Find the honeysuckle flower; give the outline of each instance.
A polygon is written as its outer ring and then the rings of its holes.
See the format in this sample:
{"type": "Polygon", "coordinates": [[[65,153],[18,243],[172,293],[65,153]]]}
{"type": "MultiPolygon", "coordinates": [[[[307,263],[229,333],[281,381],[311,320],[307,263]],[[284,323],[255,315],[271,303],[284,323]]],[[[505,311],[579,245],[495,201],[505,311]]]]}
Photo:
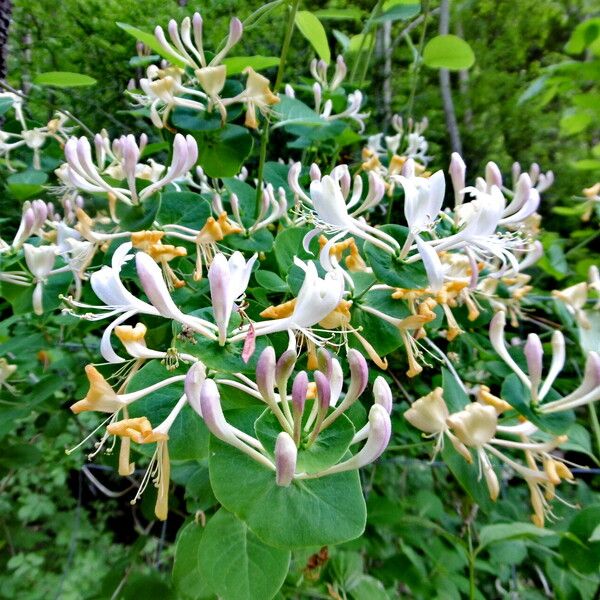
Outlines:
{"type": "Polygon", "coordinates": [[[128,136],[120,144],[122,152],[126,155],[124,174],[128,182],[129,188],[117,188],[104,181],[97,166],[92,159],[90,142],[85,137],[75,138],[70,138],[65,145],[65,156],[67,160],[65,175],[76,188],[86,192],[108,192],[112,194],[118,199],[129,205],[141,202],[176,179],[185,176],[196,163],[198,155],[197,143],[191,135],[176,134],[173,144],[172,160],[165,175],[157,181],[146,187],[138,194],[135,187],[135,169],[140,150],[132,136],[128,136]]]}
{"type": "Polygon", "coordinates": [[[205,223],[200,230],[197,230],[176,224],[168,224],[163,227],[169,235],[196,244],[196,268],[193,275],[194,280],[198,281],[202,278],[203,264],[210,266],[214,256],[218,251],[217,243],[223,240],[225,236],[243,232],[242,228],[230,220],[226,212],[222,211],[217,219],[211,216],[207,218],[205,223]]]}
{"type": "Polygon", "coordinates": [[[177,321],[191,329],[191,330],[211,339],[216,339],[215,333],[216,326],[208,321],[195,316],[184,314],[175,304],[164,281],[161,269],[149,255],[143,252],[138,252],[135,257],[137,273],[139,277],[141,285],[153,306],[160,316],[177,321]]]}
{"type": "Polygon", "coordinates": [[[238,43],[242,36],[243,30],[243,24],[237,17],[231,18],[228,37],[223,48],[208,62],[205,55],[203,44],[203,21],[200,13],[195,12],[191,20],[188,16],[183,19],[179,28],[175,20],[169,20],[168,31],[171,43],[168,42],[162,27],[158,26],[154,29],[155,36],[159,43],[166,52],[193,69],[199,69],[219,65],[228,52],[238,43]]]}
{"type": "Polygon", "coordinates": [[[301,331],[308,339],[316,340],[315,336],[310,332],[310,328],[317,324],[333,310],[341,301],[344,290],[344,281],[342,275],[337,271],[327,273],[323,279],[319,277],[315,264],[311,262],[304,263],[296,257],[293,262],[305,271],[304,280],[297,297],[292,301],[291,314],[286,310],[286,316],[257,322],[241,328],[238,333],[234,332],[229,341],[233,342],[245,339],[252,330],[255,336],[265,335],[282,331],[301,331]]]}
{"type": "Polygon", "coordinates": [[[596,401],[600,399],[600,355],[595,352],[589,352],[586,359],[586,366],[584,376],[576,390],[564,397],[550,402],[542,403],[565,363],[565,344],[563,335],[557,330],[553,332],[551,343],[552,347],[552,359],[546,378],[542,381],[542,367],[543,353],[541,343],[537,335],[530,334],[524,350],[529,374],[525,374],[511,357],[506,347],[504,334],[505,316],[503,312],[499,312],[492,320],[490,327],[490,339],[494,348],[498,354],[519,378],[530,392],[531,400],[541,414],[549,414],[573,409],[596,401]]]}
{"type": "Polygon", "coordinates": [[[164,127],[168,127],[167,122],[172,109],[177,106],[188,108],[199,111],[203,111],[207,108],[205,102],[206,97],[205,93],[183,85],[182,80],[183,70],[173,66],[161,70],[153,64],[147,70],[147,77],[140,79],[139,84],[145,95],[130,93],[136,103],[143,106],[150,106],[150,117],[153,125],[160,129],[164,127]],[[184,95],[191,96],[196,99],[181,97],[184,95]]]}
{"type": "Polygon", "coordinates": [[[128,253],[132,247],[131,243],[124,243],[119,246],[113,254],[111,266],[105,266],[91,275],[90,280],[91,287],[96,295],[104,304],[100,306],[85,304],[72,299],[65,299],[71,307],[93,309],[98,312],[84,314],[83,318],[90,320],[98,320],[106,318],[115,317],[102,334],[100,349],[102,355],[107,361],[115,363],[124,362],[114,351],[111,346],[110,337],[114,328],[133,316],[139,314],[160,315],[159,311],[152,305],[139,299],[125,288],[120,278],[121,269],[126,262],[132,259],[133,255],[128,253]]]}
{"type": "Polygon", "coordinates": [[[268,114],[271,106],[280,102],[280,98],[270,90],[270,81],[251,67],[247,66],[243,72],[247,77],[245,90],[235,97],[226,99],[221,102],[226,106],[235,103],[241,102],[247,105],[246,112],[245,125],[250,128],[256,129],[258,126],[256,111],[258,110],[264,115],[268,114]]]}
{"type": "Polygon", "coordinates": [[[359,469],[377,460],[388,446],[391,436],[391,422],[390,415],[384,407],[378,404],[373,404],[369,412],[369,430],[366,443],[360,451],[351,458],[317,473],[299,475],[297,479],[304,479],[322,477],[351,470],[359,469]]]}
{"type": "Polygon", "coordinates": [[[245,453],[258,462],[271,470],[276,471],[276,465],[265,455],[261,443],[232,426],[227,422],[223,413],[220,401],[220,395],[216,383],[211,379],[206,379],[201,389],[200,396],[200,405],[203,418],[208,428],[215,437],[231,445],[245,453]]]}
{"type": "Polygon", "coordinates": [[[560,399],[540,405],[539,411],[546,414],[573,409],[600,400],[600,355],[595,352],[589,352],[587,358],[584,376],[579,386],[570,394],[560,399]]]}
{"type": "Polygon", "coordinates": [[[580,326],[586,329],[590,328],[591,324],[585,310],[588,299],[588,282],[581,282],[562,290],[552,290],[552,296],[562,303],[580,326]]]}
{"type": "Polygon", "coordinates": [[[14,394],[17,391],[6,381],[17,371],[17,365],[9,364],[6,358],[2,357],[0,360],[0,390],[4,388],[5,389],[14,394]]]}
{"type": "Polygon", "coordinates": [[[530,334],[525,345],[525,353],[528,369],[528,375],[521,369],[510,355],[506,346],[505,335],[506,315],[503,311],[499,311],[490,322],[490,340],[495,351],[519,378],[531,393],[532,402],[536,404],[544,400],[556,378],[563,368],[565,360],[565,344],[564,337],[561,332],[557,330],[553,332],[551,344],[552,348],[552,361],[546,379],[542,381],[542,368],[543,352],[540,338],[535,334],[530,334]]]}
{"type": "Polygon", "coordinates": [[[33,281],[35,285],[32,298],[32,302],[35,314],[39,315],[43,314],[43,287],[46,282],[48,277],[52,270],[57,256],[56,252],[57,248],[55,245],[41,246],[36,247],[30,244],[24,244],[23,248],[26,264],[33,277],[33,281]]]}
{"type": "Polygon", "coordinates": [[[116,393],[99,371],[92,365],[86,365],[85,370],[89,384],[89,388],[85,397],[71,405],[71,411],[76,414],[86,411],[92,411],[116,414],[121,410],[133,402],[150,394],[157,390],[183,380],[186,376],[176,376],[163,380],[152,385],[134,392],[126,393],[116,393]]]}
{"type": "Polygon", "coordinates": [[[320,114],[321,117],[328,121],[332,121],[342,119],[350,119],[359,125],[359,133],[363,132],[365,128],[365,120],[369,117],[370,113],[368,112],[360,112],[363,99],[362,91],[356,90],[347,97],[347,106],[345,110],[336,114],[332,114],[333,104],[331,99],[326,101],[320,114]]]}
{"type": "Polygon", "coordinates": [[[48,217],[48,206],[43,200],[35,200],[32,202],[26,201],[23,205],[21,220],[16,234],[10,246],[12,250],[19,250],[29,238],[34,235],[40,235],[43,227],[48,217]]]}
{"type": "Polygon", "coordinates": [[[234,310],[236,303],[245,292],[247,287],[254,264],[258,254],[254,254],[247,262],[241,252],[235,251],[228,260],[222,253],[215,255],[208,272],[213,311],[219,334],[219,345],[224,346],[227,335],[227,329],[231,315],[234,310]]]}
{"type": "Polygon", "coordinates": [[[164,421],[154,428],[146,417],[130,418],[110,423],[107,427],[108,433],[125,439],[129,439],[139,444],[156,443],[157,445],[132,504],[138,501],[151,479],[157,490],[157,497],[155,505],[155,515],[160,520],[166,520],[168,513],[168,496],[170,477],[170,464],[168,448],[169,431],[181,411],[187,403],[187,398],[184,393],[164,421]]]}
{"type": "Polygon", "coordinates": [[[197,361],[189,368],[184,381],[184,389],[188,402],[195,412],[202,418],[202,412],[200,402],[200,394],[206,378],[206,367],[202,362],[197,361]]]}
{"type": "Polygon", "coordinates": [[[320,370],[313,371],[314,383],[309,383],[306,371],[300,371],[293,380],[290,399],[288,395],[288,383],[296,361],[296,354],[290,347],[277,361],[273,347],[268,346],[260,355],[256,369],[256,388],[248,381],[236,382],[225,379],[217,380],[219,384],[230,385],[264,401],[281,426],[282,433],[278,435],[274,455],[275,465],[265,453],[264,449],[256,439],[236,429],[227,422],[221,408],[218,389],[215,381],[205,380],[201,393],[201,410],[207,426],[215,436],[239,449],[270,469],[276,471],[276,483],[285,487],[296,480],[326,476],[331,474],[360,468],[376,460],[388,444],[391,433],[390,415],[392,406],[391,390],[383,378],[378,377],[373,387],[374,404],[369,415],[369,423],[354,436],[353,445],[365,439],[367,443],[355,456],[332,467],[315,473],[295,473],[297,449],[309,447],[318,440],[320,434],[354,404],[363,393],[368,383],[368,368],[365,360],[359,352],[351,350],[347,353],[351,373],[349,386],[342,401],[337,405],[343,383],[343,376],[339,362],[325,351],[321,351],[318,358],[320,370]],[[313,401],[309,416],[304,418],[305,405],[309,399],[313,401]]]}
{"type": "Polygon", "coordinates": [[[338,55],[336,59],[335,68],[332,78],[328,81],[328,72],[329,64],[323,60],[313,59],[310,64],[310,70],[311,74],[315,80],[324,90],[333,91],[341,85],[347,74],[347,67],[342,55],[338,55]]]}
{"type": "Polygon", "coordinates": [[[322,249],[320,257],[324,268],[329,270],[333,268],[329,260],[331,246],[349,234],[364,239],[393,255],[399,247],[398,242],[381,230],[371,226],[358,217],[378,204],[384,196],[385,190],[383,181],[376,173],[369,173],[368,179],[369,185],[366,197],[361,201],[363,189],[362,178],[358,175],[354,178],[351,197],[349,197],[352,182],[347,165],[341,165],[333,169],[330,175],[312,179],[310,186],[310,198],[300,186],[298,180],[301,167],[300,163],[296,163],[290,168],[288,179],[290,186],[295,193],[313,213],[309,220],[315,220],[316,229],[305,238],[304,245],[306,249],[311,238],[322,231],[335,234],[322,249]]]}

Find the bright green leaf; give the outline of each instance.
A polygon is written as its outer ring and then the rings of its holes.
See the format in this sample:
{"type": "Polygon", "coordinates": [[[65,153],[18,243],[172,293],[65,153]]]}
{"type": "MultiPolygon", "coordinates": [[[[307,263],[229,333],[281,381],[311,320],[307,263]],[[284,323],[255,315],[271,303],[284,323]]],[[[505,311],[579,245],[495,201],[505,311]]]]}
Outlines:
{"type": "Polygon", "coordinates": [[[307,11],[297,11],[295,19],[296,25],[300,31],[311,44],[321,59],[328,64],[331,62],[331,58],[329,46],[326,33],[324,28],[318,17],[313,12],[307,11]]]}
{"type": "Polygon", "coordinates": [[[265,544],[249,530],[247,525],[222,507],[210,520],[201,539],[199,549],[199,571],[201,578],[209,582],[212,589],[222,600],[270,600],[282,585],[286,577],[290,560],[290,551],[272,547],[265,544]]]}
{"type": "Polygon", "coordinates": [[[256,55],[258,56],[236,56],[223,59],[222,63],[226,65],[228,76],[242,73],[246,67],[250,67],[256,71],[259,71],[278,66],[280,61],[279,57],[265,56],[256,55]]]}
{"type": "Polygon", "coordinates": [[[81,87],[94,85],[98,82],[93,78],[87,75],[70,72],[54,71],[50,72],[40,73],[35,77],[33,82],[38,85],[64,88],[77,87],[81,87]]]}
{"type": "Polygon", "coordinates": [[[165,51],[153,34],[144,31],[128,24],[117,22],[116,25],[130,35],[141,42],[174,65],[184,68],[185,64],[171,53],[165,51]]]}
{"type": "Polygon", "coordinates": [[[475,58],[474,54],[468,43],[460,37],[450,34],[445,35],[439,35],[431,39],[426,45],[423,52],[423,60],[425,65],[432,68],[455,70],[461,70],[470,68],[474,64],[475,58]]]}

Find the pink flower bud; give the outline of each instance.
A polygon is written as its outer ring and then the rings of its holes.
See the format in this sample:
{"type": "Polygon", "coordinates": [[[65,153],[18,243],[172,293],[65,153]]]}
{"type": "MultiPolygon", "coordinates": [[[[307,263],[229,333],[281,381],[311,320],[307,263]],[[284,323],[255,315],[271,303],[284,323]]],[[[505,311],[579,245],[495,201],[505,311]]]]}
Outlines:
{"type": "Polygon", "coordinates": [[[281,432],[276,439],[275,450],[276,480],[277,485],[285,487],[290,485],[293,480],[295,472],[297,457],[297,448],[291,436],[285,432],[281,432]]]}
{"type": "Polygon", "coordinates": [[[200,411],[207,426],[213,435],[224,441],[229,441],[232,435],[230,430],[231,426],[227,423],[222,410],[219,391],[215,382],[210,379],[206,379],[201,389],[200,396],[200,411]]]}
{"type": "Polygon", "coordinates": [[[537,400],[537,391],[541,381],[543,364],[543,348],[539,336],[533,333],[529,334],[524,348],[524,352],[526,359],[528,368],[528,372],[531,383],[532,396],[537,400]]]}
{"type": "Polygon", "coordinates": [[[319,371],[314,371],[314,379],[316,384],[317,390],[317,396],[319,403],[319,410],[325,412],[326,412],[330,405],[331,391],[328,379],[324,374],[319,371]]]}
{"type": "Polygon", "coordinates": [[[453,152],[451,156],[451,160],[449,168],[449,172],[453,186],[455,202],[455,206],[459,206],[463,203],[464,195],[462,191],[465,187],[466,166],[460,154],[453,152]]]}
{"type": "Polygon", "coordinates": [[[391,414],[393,406],[393,400],[391,388],[387,382],[382,376],[378,376],[375,381],[373,387],[373,394],[375,403],[384,407],[389,414],[391,414]]]}
{"type": "Polygon", "coordinates": [[[294,413],[300,415],[303,413],[305,404],[308,387],[308,378],[305,371],[302,371],[295,376],[292,388],[292,402],[294,413]]]}
{"type": "Polygon", "coordinates": [[[201,391],[206,378],[206,371],[205,366],[200,361],[191,366],[186,375],[184,382],[184,389],[188,402],[197,414],[202,415],[200,400],[201,391]]]}
{"type": "Polygon", "coordinates": [[[485,170],[485,175],[486,183],[489,190],[493,185],[501,189],[502,185],[502,176],[500,171],[498,167],[494,162],[491,161],[487,163],[485,170]]]}
{"type": "Polygon", "coordinates": [[[276,403],[275,394],[275,384],[276,358],[274,348],[268,345],[261,353],[257,362],[256,373],[256,382],[260,393],[267,403],[272,405],[276,403]]]}

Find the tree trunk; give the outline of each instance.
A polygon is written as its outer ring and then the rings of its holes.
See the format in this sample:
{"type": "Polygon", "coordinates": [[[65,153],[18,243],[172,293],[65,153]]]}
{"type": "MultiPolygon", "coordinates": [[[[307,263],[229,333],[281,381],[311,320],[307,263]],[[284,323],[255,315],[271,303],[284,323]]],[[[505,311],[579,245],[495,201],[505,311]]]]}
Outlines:
{"type": "Polygon", "coordinates": [[[7,75],[7,57],[8,35],[12,12],[12,0],[0,0],[0,80],[4,80],[7,75]]]}
{"type": "MultiPolygon", "coordinates": [[[[440,90],[442,98],[446,124],[449,136],[452,151],[462,154],[462,145],[453,102],[451,89],[450,74],[447,69],[440,69],[439,74],[440,90]]],[[[448,34],[449,30],[450,10],[450,0],[441,0],[439,31],[440,35],[448,34]]]]}

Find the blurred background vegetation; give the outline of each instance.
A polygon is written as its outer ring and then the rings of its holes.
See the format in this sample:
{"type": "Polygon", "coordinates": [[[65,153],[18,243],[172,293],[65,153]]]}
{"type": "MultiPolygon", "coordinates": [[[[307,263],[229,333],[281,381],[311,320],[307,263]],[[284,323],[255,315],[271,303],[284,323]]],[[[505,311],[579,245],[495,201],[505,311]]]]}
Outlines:
{"type": "MultiPolygon", "coordinates": [[[[29,316],[0,324],[3,353],[25,354],[33,372],[43,371],[32,390],[36,408],[2,410],[0,436],[7,443],[0,455],[0,598],[145,598],[194,597],[193,583],[186,580],[186,565],[175,565],[176,594],[169,581],[174,536],[186,516],[211,504],[208,481],[199,477],[178,492],[179,503],[166,526],[151,521],[152,499],[148,493],[139,507],[128,507],[129,488],[110,476],[111,457],[80,470],[81,454],[66,456],[63,451],[83,437],[80,423],[64,409],[73,398],[84,396],[85,381],[81,376],[81,349],[92,357],[96,339],[58,319],[44,323],[29,316]]],[[[583,47],[565,48],[577,26],[599,13],[596,0],[457,0],[451,4],[450,31],[464,37],[475,51],[476,63],[470,71],[451,74],[451,85],[462,152],[471,174],[482,172],[487,161],[494,160],[508,174],[513,160],[526,166],[535,161],[556,174],[556,182],[544,197],[544,227],[553,232],[545,245],[552,250],[537,279],[550,287],[582,279],[594,258],[580,241],[595,239],[596,231],[582,226],[573,197],[599,179],[600,97],[598,60],[583,47]]],[[[114,24],[125,22],[147,31],[201,9],[210,43],[216,44],[225,36],[232,14],[243,19],[263,3],[234,0],[143,0],[15,0],[10,28],[7,83],[29,94],[28,115],[44,124],[58,107],[68,109],[94,131],[106,128],[112,134],[144,130],[149,125],[136,116],[124,91],[129,81],[144,75],[134,40],[114,24]],[[100,81],[95,87],[48,91],[32,84],[38,72],[72,71],[89,75],[100,81]]],[[[456,504],[456,489],[434,464],[385,462],[365,487],[378,484],[387,497],[370,497],[370,526],[363,540],[335,555],[329,577],[339,582],[364,566],[354,564],[359,551],[377,559],[365,568],[385,580],[388,572],[401,570],[413,590],[427,583],[419,597],[455,598],[462,595],[464,558],[441,533],[431,537],[418,521],[400,526],[392,515],[399,514],[431,519],[443,530],[459,532],[474,517],[465,505],[462,520],[438,500],[441,490],[456,504]],[[402,535],[402,559],[390,559],[390,538],[402,535]]],[[[414,55],[426,23],[424,39],[439,33],[440,2],[423,0],[424,18],[411,29],[402,20],[378,27],[367,77],[367,102],[376,115],[367,134],[388,129],[391,113],[429,119],[428,139],[434,167],[446,169],[452,147],[441,97],[438,72],[415,64],[414,55]]],[[[324,20],[334,53],[343,52],[351,37],[361,33],[374,0],[308,1],[301,3],[308,10],[342,9],[348,14],[324,20]]],[[[281,35],[280,13],[245,33],[238,54],[279,55],[281,35]]],[[[595,582],[555,568],[541,550],[538,559],[561,598],[599,598],[595,582]]],[[[515,567],[529,556],[523,542],[508,542],[511,547],[488,553],[481,568],[512,582],[515,567]]],[[[509,489],[496,514],[527,521],[526,492],[509,489]]],[[[294,36],[287,70],[307,76],[311,54],[303,37],[294,36]]],[[[545,598],[543,579],[533,569],[519,596],[508,596],[510,590],[488,589],[489,597],[545,598]]],[[[572,499],[591,503],[593,478],[586,477],[572,499]]],[[[369,586],[362,596],[352,595],[355,600],[379,598],[369,586]]],[[[0,199],[2,215],[19,209],[0,199]]],[[[560,506],[557,512],[572,518],[572,512],[560,506]]],[[[303,573],[304,561],[291,573],[303,573]]],[[[359,151],[348,160],[359,161],[359,151]]]]}

